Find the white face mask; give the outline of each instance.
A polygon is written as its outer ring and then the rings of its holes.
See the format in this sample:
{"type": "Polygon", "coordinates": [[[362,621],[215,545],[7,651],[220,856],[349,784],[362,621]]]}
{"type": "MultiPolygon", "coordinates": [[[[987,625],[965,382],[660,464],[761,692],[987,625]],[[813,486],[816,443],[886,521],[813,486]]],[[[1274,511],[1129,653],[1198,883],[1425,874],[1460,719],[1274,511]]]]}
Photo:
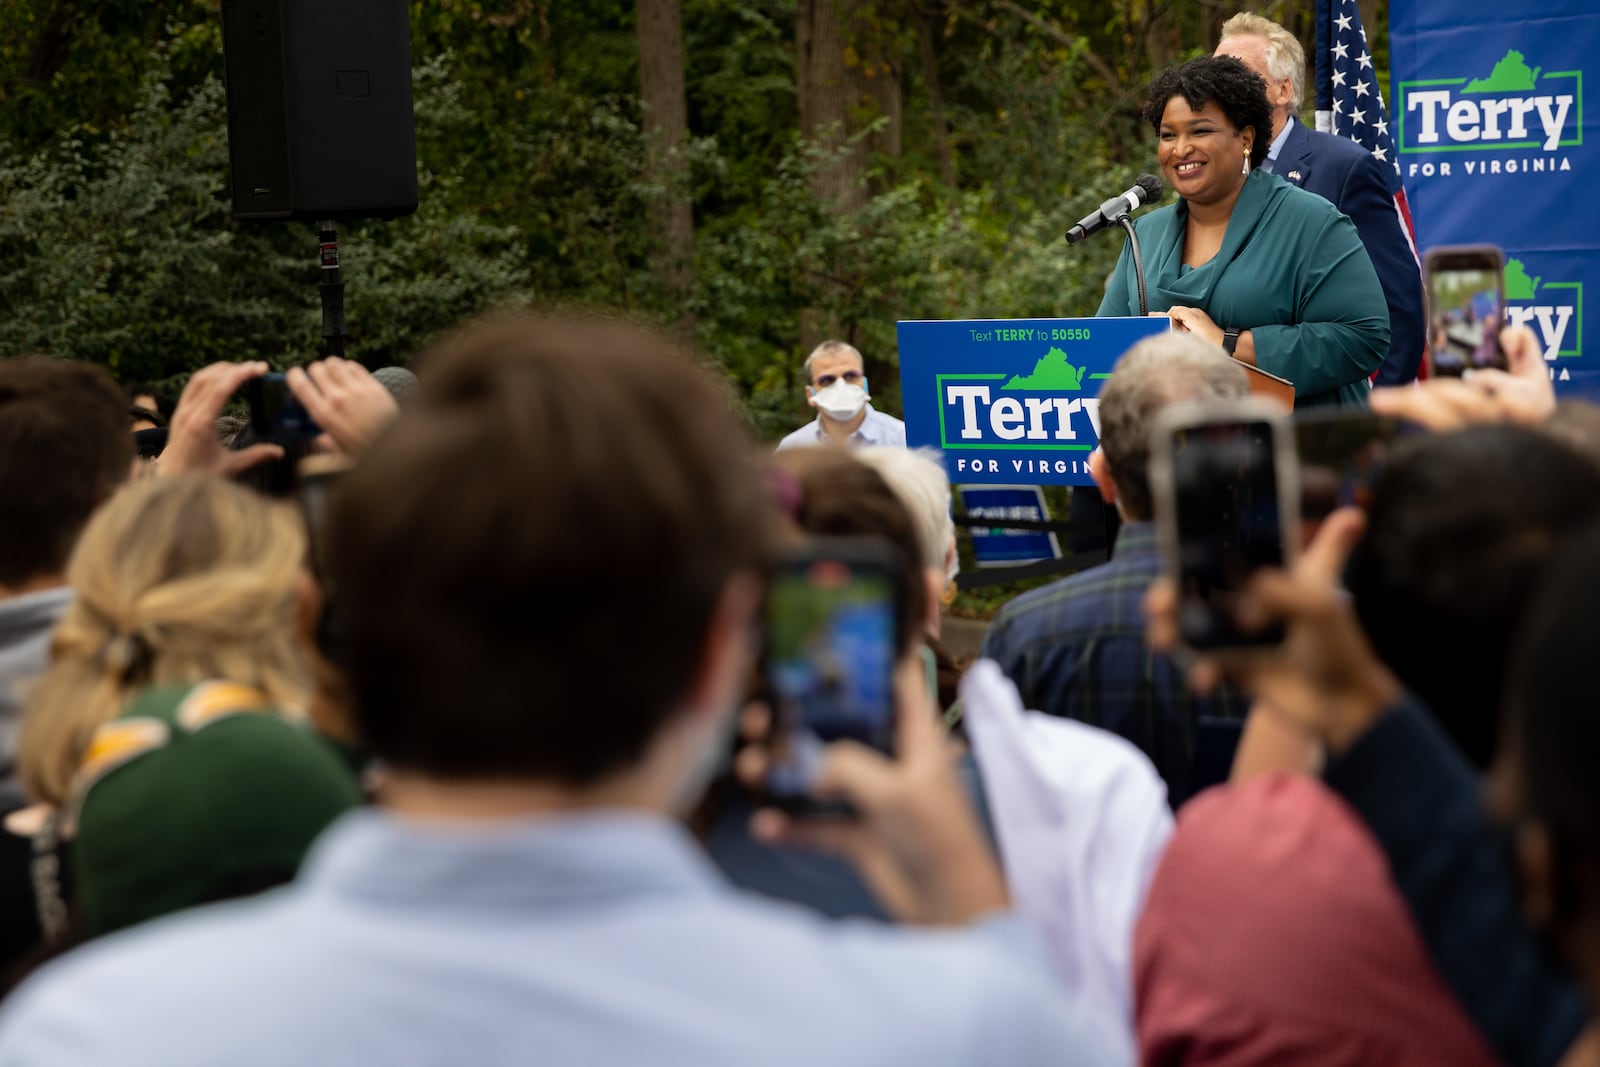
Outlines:
{"type": "Polygon", "coordinates": [[[814,393],[813,398],[821,411],[835,421],[844,422],[854,419],[864,408],[870,396],[863,385],[852,384],[840,379],[823,389],[814,393]]]}

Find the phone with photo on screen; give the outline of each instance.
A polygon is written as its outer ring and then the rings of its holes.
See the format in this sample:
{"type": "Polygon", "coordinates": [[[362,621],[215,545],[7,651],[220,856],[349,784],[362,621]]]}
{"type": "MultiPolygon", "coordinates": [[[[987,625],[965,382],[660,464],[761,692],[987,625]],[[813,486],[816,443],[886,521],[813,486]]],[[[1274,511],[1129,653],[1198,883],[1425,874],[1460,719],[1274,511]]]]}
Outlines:
{"type": "Polygon", "coordinates": [[[1506,369],[1507,363],[1499,343],[1499,333],[1504,324],[1504,256],[1500,248],[1490,245],[1436,247],[1425,253],[1423,266],[1427,300],[1429,372],[1433,377],[1458,377],[1472,369],[1506,369]]]}
{"type": "Polygon", "coordinates": [[[769,587],[766,601],[764,662],[773,722],[769,745],[771,762],[765,785],[766,801],[779,808],[806,815],[849,815],[845,805],[816,800],[812,793],[826,745],[849,739],[888,753],[893,751],[894,713],[893,673],[900,645],[898,585],[899,557],[892,545],[868,539],[818,538],[786,554],[769,587]]]}
{"type": "Polygon", "coordinates": [[[1298,543],[1299,492],[1294,437],[1289,418],[1278,405],[1254,399],[1176,404],[1157,418],[1150,471],[1165,572],[1177,582],[1180,641],[1189,650],[1211,654],[1243,653],[1281,643],[1285,634],[1281,625],[1251,630],[1237,623],[1237,609],[1250,580],[1260,569],[1287,567],[1298,543]]]}

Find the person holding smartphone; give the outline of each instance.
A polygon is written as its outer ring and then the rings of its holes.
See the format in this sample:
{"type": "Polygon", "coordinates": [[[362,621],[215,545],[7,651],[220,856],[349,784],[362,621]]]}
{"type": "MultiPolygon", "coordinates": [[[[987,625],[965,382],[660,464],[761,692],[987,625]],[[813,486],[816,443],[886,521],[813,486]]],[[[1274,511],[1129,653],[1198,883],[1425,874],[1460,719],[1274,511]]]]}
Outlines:
{"type": "MultiPolygon", "coordinates": [[[[16,992],[0,1014],[0,1064],[232,1065],[422,1063],[877,1065],[1111,1064],[1055,982],[1030,929],[1017,918],[964,798],[925,694],[897,714],[893,756],[856,745],[827,748],[815,789],[857,813],[827,840],[855,858],[896,911],[939,932],[836,924],[732,890],[680,824],[726,756],[753,663],[764,574],[773,555],[770,508],[742,425],[694,358],[664,340],[617,322],[510,315],[472,326],[443,344],[412,404],[334,491],[327,534],[357,728],[385,769],[377,806],[340,818],[321,839],[294,885],[265,899],[197,912],[62,961],[16,992]]],[[[918,669],[895,692],[915,700],[918,669]]]]}
{"type": "MultiPolygon", "coordinates": [[[[1371,377],[1389,351],[1390,323],[1384,292],[1354,224],[1329,202],[1260,169],[1271,139],[1272,113],[1263,79],[1230,56],[1207,56],[1165,70],[1154,79],[1143,115],[1158,134],[1162,174],[1180,200],[1136,220],[1147,272],[1149,311],[1170,316],[1174,327],[1221,346],[1236,359],[1294,383],[1296,406],[1365,405],[1371,377]]],[[[1138,314],[1137,284],[1130,250],[1125,247],[1097,315],[1124,316],[1138,314]]]]}

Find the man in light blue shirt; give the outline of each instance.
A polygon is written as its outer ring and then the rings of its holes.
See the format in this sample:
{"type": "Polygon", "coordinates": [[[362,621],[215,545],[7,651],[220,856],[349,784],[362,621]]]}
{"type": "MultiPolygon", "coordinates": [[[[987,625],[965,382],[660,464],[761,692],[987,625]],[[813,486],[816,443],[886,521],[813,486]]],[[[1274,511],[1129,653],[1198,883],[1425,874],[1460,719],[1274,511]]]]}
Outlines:
{"type": "Polygon", "coordinates": [[[317,844],[298,883],[264,898],[192,911],[90,945],[40,972],[0,1012],[0,1065],[95,1065],[670,1065],[1109,1064],[1052,977],[1031,933],[1008,914],[1004,886],[962,794],[914,659],[901,665],[899,750],[894,760],[860,748],[829,751],[818,780],[857,810],[856,820],[819,830],[763,812],[763,835],[828,837],[860,862],[898,916],[942,931],[835,923],[730,889],[677,822],[719,767],[750,666],[771,511],[735,419],[720,406],[716,389],[674,349],[619,324],[517,317],[484,324],[445,345],[411,406],[340,483],[327,529],[356,727],[384,766],[380,807],[343,818],[317,844]]]}
{"type": "Polygon", "coordinates": [[[871,407],[862,357],[857,349],[843,341],[829,340],[817,345],[805,362],[807,404],[819,412],[816,419],[786,436],[777,446],[776,451],[796,447],[832,444],[852,446],[868,445],[905,447],[906,441],[904,422],[871,407]]]}

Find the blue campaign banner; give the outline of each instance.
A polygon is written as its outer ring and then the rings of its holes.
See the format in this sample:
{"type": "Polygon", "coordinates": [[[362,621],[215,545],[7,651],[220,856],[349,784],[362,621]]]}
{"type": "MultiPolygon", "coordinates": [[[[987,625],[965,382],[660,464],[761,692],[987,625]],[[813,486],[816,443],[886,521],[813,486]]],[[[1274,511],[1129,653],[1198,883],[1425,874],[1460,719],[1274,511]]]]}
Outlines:
{"type": "Polygon", "coordinates": [[[952,483],[995,485],[1090,485],[1087,460],[1099,439],[1098,393],[1118,357],[1139,340],[1171,329],[1168,318],[984,319],[980,320],[900,321],[897,328],[904,418],[909,446],[939,449],[952,483]]]}
{"type": "MultiPolygon", "coordinates": [[[[995,527],[969,527],[975,558],[979,567],[1010,566],[1061,557],[1058,539],[1053,532],[995,527]]],[[[1016,520],[1035,522],[1049,521],[1049,511],[1039,486],[986,486],[962,485],[958,488],[966,516],[973,519],[1016,520]]]]}
{"type": "Polygon", "coordinates": [[[1507,322],[1530,327],[1544,344],[1547,364],[1559,392],[1600,398],[1600,337],[1587,336],[1594,319],[1584,315],[1585,292],[1600,292],[1600,203],[1590,193],[1600,172],[1600,113],[1586,98],[1600,34],[1600,7],[1591,0],[1550,0],[1539,5],[1537,18],[1502,0],[1452,0],[1447,4],[1392,0],[1390,10],[1391,83],[1396,147],[1422,250],[1445,244],[1495,243],[1506,251],[1507,322]]]}

